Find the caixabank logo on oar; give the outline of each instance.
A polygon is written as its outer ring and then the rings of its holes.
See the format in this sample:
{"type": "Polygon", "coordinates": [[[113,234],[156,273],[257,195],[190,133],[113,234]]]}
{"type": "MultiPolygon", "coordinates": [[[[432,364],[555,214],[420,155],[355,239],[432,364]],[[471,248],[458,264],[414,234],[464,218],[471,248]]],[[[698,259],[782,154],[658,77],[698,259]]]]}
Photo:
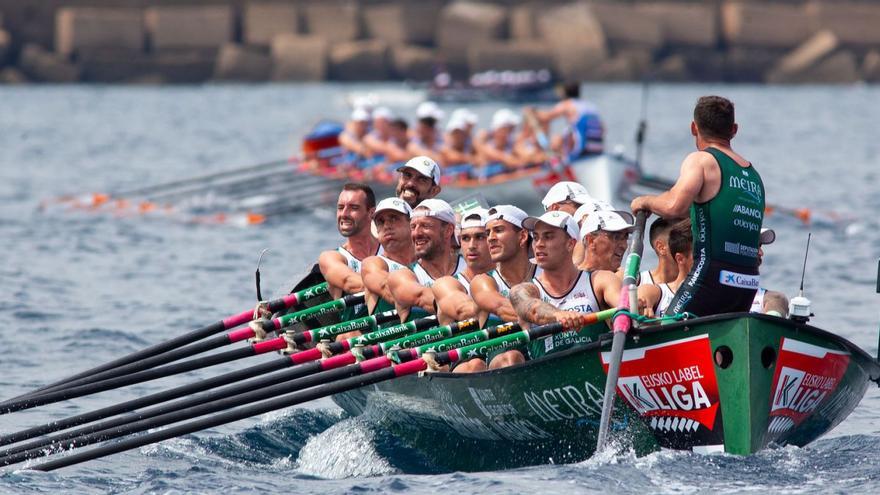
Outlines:
{"type": "Polygon", "coordinates": [[[830,349],[787,338],[782,338],[771,393],[770,415],[768,425],[768,441],[778,441],[790,433],[816,411],[819,406],[834,393],[847,369],[850,357],[848,352],[830,349]]]}
{"type": "MultiPolygon", "coordinates": [[[[706,334],[651,346],[626,350],[623,355],[618,383],[618,392],[648,422],[661,446],[671,448],[693,445],[711,447],[723,444],[723,436],[718,387],[711,355],[709,339],[706,334]]],[[[603,366],[607,374],[610,353],[604,352],[602,356],[603,366]]]]}

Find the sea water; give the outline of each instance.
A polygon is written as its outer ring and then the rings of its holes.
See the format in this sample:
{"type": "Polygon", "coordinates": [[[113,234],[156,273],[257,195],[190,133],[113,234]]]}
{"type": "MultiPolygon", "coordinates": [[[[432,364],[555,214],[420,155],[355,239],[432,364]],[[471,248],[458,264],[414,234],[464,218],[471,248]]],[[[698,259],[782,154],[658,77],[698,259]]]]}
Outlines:
{"type": "MultiPolygon", "coordinates": [[[[194,224],[173,215],[108,214],[39,205],[60,195],[117,191],[286,157],[297,151],[300,138],[321,118],[345,119],[352,93],[377,92],[393,110],[411,119],[418,93],[396,85],[319,85],[164,87],[40,86],[0,87],[0,397],[4,399],[251,307],[255,301],[253,273],[261,249],[269,248],[262,269],[264,295],[281,295],[311,266],[320,251],[339,245],[331,209],[317,208],[254,227],[194,224]]],[[[745,457],[662,451],[642,458],[625,451],[607,453],[579,464],[537,466],[501,472],[444,473],[413,459],[399,441],[358,418],[351,418],[326,399],[45,474],[16,467],[0,468],[0,492],[152,493],[284,491],[302,493],[436,491],[518,493],[530,491],[640,493],[872,491],[880,488],[880,395],[873,385],[852,415],[824,438],[805,448],[780,448],[745,457]]],[[[782,215],[769,216],[764,224],[777,230],[777,243],[766,247],[761,285],[795,295],[799,283],[807,232],[814,232],[804,288],[816,315],[812,323],[843,335],[872,354],[876,354],[880,295],[875,293],[876,259],[880,256],[877,115],[880,88],[864,86],[802,86],[652,85],[647,92],[646,172],[673,178],[682,159],[695,148],[689,129],[693,104],[701,94],[722,94],[735,101],[740,128],[733,147],[753,162],[763,176],[769,202],[813,212],[813,225],[782,215]]],[[[0,432],[7,433],[274,358],[262,357],[0,417],[0,432]]],[[[641,85],[585,85],[585,95],[599,105],[606,123],[608,145],[623,144],[631,154],[644,91],[641,85]]],[[[473,107],[485,126],[500,104],[483,103],[473,107]]]]}

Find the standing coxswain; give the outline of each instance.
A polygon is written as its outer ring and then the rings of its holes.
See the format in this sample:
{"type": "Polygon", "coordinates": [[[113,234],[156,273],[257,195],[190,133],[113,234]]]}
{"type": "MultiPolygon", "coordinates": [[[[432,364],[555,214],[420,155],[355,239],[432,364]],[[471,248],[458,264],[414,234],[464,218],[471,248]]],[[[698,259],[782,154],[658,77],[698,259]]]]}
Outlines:
{"type": "Polygon", "coordinates": [[[687,311],[702,317],[720,313],[748,311],[759,286],[758,265],[759,238],[765,209],[765,192],[761,177],[749,161],[732,150],[731,141],[738,129],[735,119],[733,102],[719,96],[704,96],[697,101],[691,128],[698,151],[687,156],[681,166],[680,177],[670,190],[657,196],[643,196],[635,198],[630,206],[633,212],[648,211],[667,218],[683,217],[689,211],[692,223],[694,265],[670,305],[670,311],[676,313],[687,311]]]}

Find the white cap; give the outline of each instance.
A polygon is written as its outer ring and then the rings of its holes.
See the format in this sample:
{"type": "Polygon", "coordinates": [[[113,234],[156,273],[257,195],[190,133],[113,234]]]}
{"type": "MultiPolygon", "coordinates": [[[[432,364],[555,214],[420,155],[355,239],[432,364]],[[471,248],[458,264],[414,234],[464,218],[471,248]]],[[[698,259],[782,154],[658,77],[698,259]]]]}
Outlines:
{"type": "Polygon", "coordinates": [[[382,211],[390,210],[391,211],[395,211],[403,214],[408,217],[411,216],[412,210],[408,203],[397,197],[392,197],[381,200],[376,206],[372,217],[374,218],[382,211]]]}
{"type": "Polygon", "coordinates": [[[528,217],[522,221],[523,227],[530,231],[534,231],[538,222],[544,223],[551,226],[563,229],[572,238],[577,240],[579,236],[579,229],[572,216],[565,212],[561,211],[549,211],[538,217],[528,217]]]}
{"type": "Polygon", "coordinates": [[[761,245],[768,245],[773,243],[776,239],[776,235],[774,230],[769,228],[761,228],[760,232],[759,243],[761,245]]]}
{"type": "Polygon", "coordinates": [[[450,205],[445,201],[437,198],[430,199],[425,199],[414,208],[411,218],[424,217],[431,217],[436,218],[444,222],[456,225],[456,220],[454,211],[450,205]]]}
{"type": "Polygon", "coordinates": [[[523,228],[523,222],[529,215],[521,209],[515,206],[506,204],[504,205],[498,205],[494,206],[488,210],[488,216],[486,223],[496,220],[504,220],[519,228],[523,228]]]}
{"type": "Polygon", "coordinates": [[[562,181],[553,185],[542,200],[542,204],[545,209],[549,209],[552,205],[563,201],[570,200],[574,201],[580,204],[585,204],[591,197],[584,186],[578,183],[569,181],[562,181]]]}
{"type": "Polygon", "coordinates": [[[368,111],[363,108],[358,107],[354,109],[351,114],[350,120],[360,122],[365,122],[370,120],[370,115],[368,111]]]}
{"type": "Polygon", "coordinates": [[[445,129],[447,132],[451,132],[455,130],[459,130],[464,131],[466,130],[467,123],[463,117],[457,117],[453,116],[447,123],[445,129]]]}
{"type": "Polygon", "coordinates": [[[509,126],[518,126],[522,119],[516,114],[507,108],[502,108],[494,113],[491,124],[491,129],[496,130],[502,127],[509,126]]]}
{"type": "Polygon", "coordinates": [[[418,105],[416,111],[416,115],[418,119],[429,118],[433,118],[440,121],[444,116],[444,112],[438,107],[436,103],[429,101],[425,101],[418,105]]]}
{"type": "Polygon", "coordinates": [[[387,107],[382,106],[377,108],[373,110],[372,115],[373,119],[381,119],[390,120],[394,118],[393,112],[387,107]]]}
{"type": "Polygon", "coordinates": [[[411,168],[423,175],[432,179],[434,183],[439,185],[441,175],[439,166],[432,158],[425,156],[416,156],[397,169],[399,170],[403,168],[411,168]]]}
{"type": "Polygon", "coordinates": [[[374,94],[370,93],[365,95],[358,96],[352,99],[351,103],[353,108],[359,108],[363,109],[369,113],[374,107],[375,109],[378,99],[378,97],[374,94]]]}
{"type": "Polygon", "coordinates": [[[629,213],[618,211],[598,211],[589,215],[581,229],[581,240],[588,234],[600,231],[616,232],[634,229],[633,218],[629,213]]]}
{"type": "Polygon", "coordinates": [[[462,119],[466,123],[472,125],[476,125],[479,121],[479,116],[475,113],[466,108],[459,108],[454,110],[450,116],[450,119],[462,119]]]}
{"type": "Polygon", "coordinates": [[[488,214],[486,209],[478,207],[467,211],[463,214],[460,224],[460,229],[463,230],[473,228],[485,228],[488,218],[488,214]]]}
{"type": "Polygon", "coordinates": [[[573,216],[576,222],[580,223],[584,218],[592,213],[599,211],[610,211],[615,209],[610,203],[600,199],[596,199],[591,197],[576,210],[573,216]]]}

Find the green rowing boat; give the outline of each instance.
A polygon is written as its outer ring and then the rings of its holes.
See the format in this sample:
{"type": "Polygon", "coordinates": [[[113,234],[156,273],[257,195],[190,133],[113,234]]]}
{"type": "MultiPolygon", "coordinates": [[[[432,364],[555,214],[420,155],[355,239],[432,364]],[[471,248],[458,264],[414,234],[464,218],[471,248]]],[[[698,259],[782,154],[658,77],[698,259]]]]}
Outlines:
{"type": "MultiPolygon", "coordinates": [[[[619,399],[612,420],[613,437],[622,448],[631,448],[639,455],[663,448],[748,455],[773,444],[805,446],[842,422],[863,398],[869,380],[880,381],[880,363],[846,339],[802,323],[764,315],[744,313],[700,318],[631,332],[627,339],[617,390],[619,399]]],[[[433,373],[400,378],[333,396],[335,402],[350,414],[362,416],[395,435],[442,469],[472,471],[503,469],[536,464],[578,462],[591,456],[595,449],[607,371],[608,339],[597,336],[595,342],[512,367],[473,374],[433,373]]]]}

